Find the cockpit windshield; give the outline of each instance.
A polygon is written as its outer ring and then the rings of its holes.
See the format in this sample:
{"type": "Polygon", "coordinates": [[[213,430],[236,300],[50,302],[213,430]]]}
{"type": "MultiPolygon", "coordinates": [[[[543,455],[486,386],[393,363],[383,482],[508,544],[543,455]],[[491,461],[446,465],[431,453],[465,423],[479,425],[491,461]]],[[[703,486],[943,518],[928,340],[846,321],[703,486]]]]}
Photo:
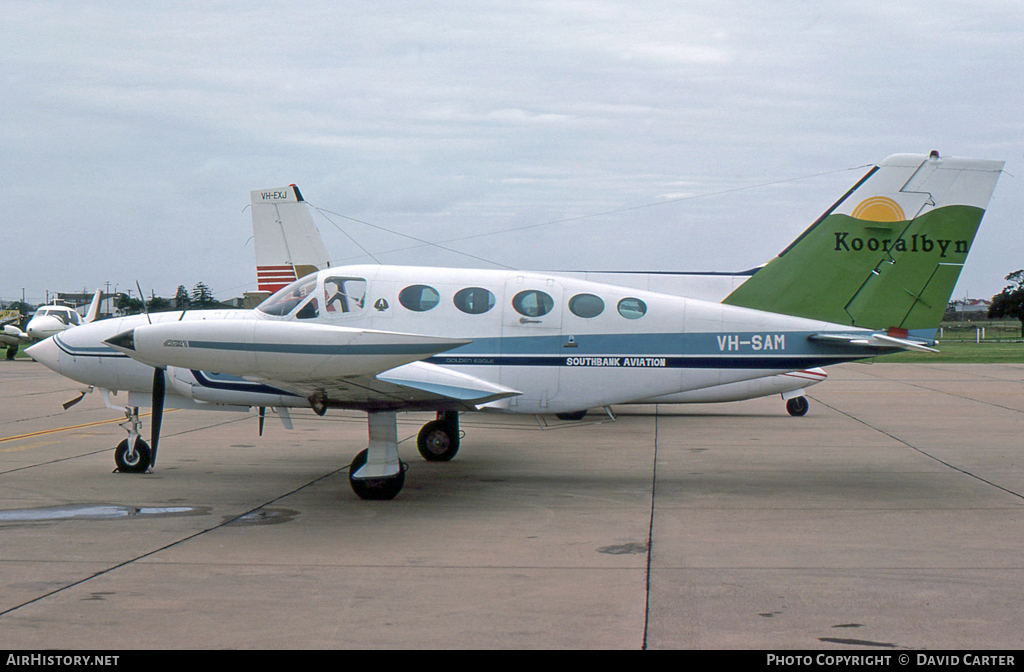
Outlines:
{"type": "Polygon", "coordinates": [[[280,316],[287,315],[300,303],[315,290],[317,283],[317,274],[311,274],[294,282],[280,290],[260,304],[257,309],[267,315],[280,316]]]}
{"type": "Polygon", "coordinates": [[[77,325],[81,324],[81,317],[73,309],[61,306],[48,306],[39,310],[36,314],[42,316],[46,316],[58,319],[61,322],[66,325],[77,325]]]}

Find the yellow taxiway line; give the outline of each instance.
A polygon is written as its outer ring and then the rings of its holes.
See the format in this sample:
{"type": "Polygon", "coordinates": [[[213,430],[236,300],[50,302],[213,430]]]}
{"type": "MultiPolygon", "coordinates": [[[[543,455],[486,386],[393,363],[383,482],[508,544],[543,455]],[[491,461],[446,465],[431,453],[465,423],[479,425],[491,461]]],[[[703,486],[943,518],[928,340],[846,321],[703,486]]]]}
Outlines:
{"type": "MultiPolygon", "coordinates": [[[[120,423],[125,422],[125,418],[115,418],[113,419],[81,424],[72,426],[49,429],[4,438],[0,438],[0,443],[2,443],[24,439],[54,433],[103,425],[113,423],[120,423]]],[[[150,416],[151,413],[139,414],[139,418],[150,416]]]]}

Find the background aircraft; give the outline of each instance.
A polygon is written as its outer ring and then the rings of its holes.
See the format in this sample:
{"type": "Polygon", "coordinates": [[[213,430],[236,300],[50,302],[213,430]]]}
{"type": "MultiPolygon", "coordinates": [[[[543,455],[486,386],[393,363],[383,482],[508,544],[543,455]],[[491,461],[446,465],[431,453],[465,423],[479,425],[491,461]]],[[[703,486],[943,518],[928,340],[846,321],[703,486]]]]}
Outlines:
{"type": "Polygon", "coordinates": [[[43,306],[37,309],[35,313],[26,326],[27,335],[34,340],[42,340],[71,328],[94,321],[98,314],[102,290],[98,289],[95,294],[85,316],[81,316],[76,310],[65,305],[55,304],[43,306]]]}
{"type": "Polygon", "coordinates": [[[458,412],[477,410],[534,414],[569,412],[615,404],[650,402],[903,349],[928,350],[1003,165],[994,161],[947,158],[935,154],[891,156],[869,172],[801,236],[719,303],[547,273],[373,265],[330,268],[294,281],[252,311],[213,311],[120,318],[77,328],[31,347],[28,354],[61,374],[107,390],[128,390],[135,417],[128,437],[114,453],[122,471],[146,471],[155,460],[163,407],[168,403],[193,407],[310,407],[320,415],[332,407],[367,411],[370,444],[350,464],[350,484],[361,498],[393,498],[404,486],[405,466],[398,458],[396,413],[403,410],[435,410],[439,417],[422,428],[417,445],[425,459],[450,460],[459,448],[458,412]],[[138,438],[137,405],[153,404],[152,449],[138,438]]]}
{"type": "Polygon", "coordinates": [[[19,311],[15,310],[5,310],[0,312],[0,345],[7,348],[6,358],[11,361],[15,356],[20,345],[30,343],[31,339],[14,322],[21,320],[21,315],[19,311]]]}

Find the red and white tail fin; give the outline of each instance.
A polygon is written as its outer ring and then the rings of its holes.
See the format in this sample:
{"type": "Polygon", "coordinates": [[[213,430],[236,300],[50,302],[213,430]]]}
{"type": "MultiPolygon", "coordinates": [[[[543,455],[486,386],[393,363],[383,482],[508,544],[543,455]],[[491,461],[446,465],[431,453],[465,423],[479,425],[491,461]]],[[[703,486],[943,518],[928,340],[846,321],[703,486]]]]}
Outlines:
{"type": "Polygon", "coordinates": [[[259,291],[272,293],[301,277],[330,266],[328,253],[310,212],[297,187],[293,184],[286,187],[251,191],[252,216],[258,287],[259,291]]]}

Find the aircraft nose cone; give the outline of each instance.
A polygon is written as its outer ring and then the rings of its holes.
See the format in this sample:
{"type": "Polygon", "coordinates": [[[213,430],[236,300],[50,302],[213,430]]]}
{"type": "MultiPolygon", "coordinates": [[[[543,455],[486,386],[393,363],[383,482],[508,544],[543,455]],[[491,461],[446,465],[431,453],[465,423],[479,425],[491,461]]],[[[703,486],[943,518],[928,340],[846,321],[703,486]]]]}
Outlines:
{"type": "Polygon", "coordinates": [[[36,361],[59,373],[60,348],[55,344],[53,336],[31,346],[24,351],[36,361]]]}
{"type": "Polygon", "coordinates": [[[38,340],[43,340],[51,336],[59,330],[55,320],[43,317],[44,318],[35,318],[29,322],[26,328],[27,334],[32,338],[38,340]]]}

